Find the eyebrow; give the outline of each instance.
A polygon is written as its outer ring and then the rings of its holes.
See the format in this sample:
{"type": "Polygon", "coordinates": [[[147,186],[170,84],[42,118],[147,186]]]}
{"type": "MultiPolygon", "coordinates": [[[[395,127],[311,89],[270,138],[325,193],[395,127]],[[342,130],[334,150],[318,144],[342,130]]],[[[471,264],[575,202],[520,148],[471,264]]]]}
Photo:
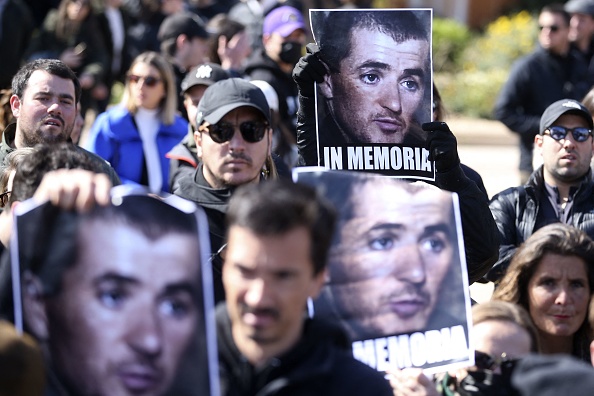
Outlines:
{"type": "Polygon", "coordinates": [[[178,283],[167,285],[164,290],[161,294],[165,295],[169,295],[179,293],[187,293],[193,296],[197,295],[198,291],[196,286],[190,282],[185,281],[178,283]]]}
{"type": "Polygon", "coordinates": [[[423,237],[441,232],[446,234],[447,235],[449,240],[453,240],[452,230],[449,224],[445,223],[438,223],[440,224],[431,225],[424,228],[422,235],[423,237]]]}
{"type": "Polygon", "coordinates": [[[57,95],[52,91],[38,91],[34,93],[34,96],[40,95],[49,96],[57,96],[60,98],[65,98],[69,99],[74,100],[74,97],[72,95],[65,93],[57,94],[57,95]]]}
{"type": "Polygon", "coordinates": [[[135,285],[139,285],[140,281],[137,279],[117,273],[113,272],[108,272],[95,279],[93,283],[95,286],[101,283],[106,282],[114,282],[120,284],[135,285]]]}

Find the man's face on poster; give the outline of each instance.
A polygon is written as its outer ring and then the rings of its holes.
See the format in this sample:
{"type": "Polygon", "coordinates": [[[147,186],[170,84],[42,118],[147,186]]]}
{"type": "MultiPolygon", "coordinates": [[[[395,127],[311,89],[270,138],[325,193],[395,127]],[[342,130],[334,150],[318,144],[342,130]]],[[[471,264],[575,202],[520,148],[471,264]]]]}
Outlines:
{"type": "Polygon", "coordinates": [[[340,62],[338,73],[332,72],[320,86],[322,94],[327,98],[330,110],[336,122],[349,142],[402,143],[407,133],[412,130],[420,130],[419,122],[416,118],[425,97],[425,91],[430,74],[429,67],[429,41],[413,39],[398,43],[389,35],[378,30],[359,27],[350,32],[350,53],[340,62]]]}
{"type": "Polygon", "coordinates": [[[146,236],[140,231],[122,223],[108,223],[94,220],[87,223],[80,230],[80,250],[76,263],[64,271],[58,294],[44,299],[47,343],[54,371],[63,383],[76,394],[111,395],[161,395],[171,386],[183,355],[196,331],[198,316],[196,297],[200,290],[199,281],[198,244],[196,236],[174,232],[153,239],[146,236]]]}
{"type": "Polygon", "coordinates": [[[441,191],[423,188],[411,194],[391,181],[369,181],[352,194],[353,216],[340,225],[340,243],[333,245],[330,252],[329,283],[325,287],[341,320],[354,340],[373,338],[422,330],[427,324],[436,304],[442,282],[455,256],[455,226],[452,221],[452,200],[450,195],[441,191]]]}

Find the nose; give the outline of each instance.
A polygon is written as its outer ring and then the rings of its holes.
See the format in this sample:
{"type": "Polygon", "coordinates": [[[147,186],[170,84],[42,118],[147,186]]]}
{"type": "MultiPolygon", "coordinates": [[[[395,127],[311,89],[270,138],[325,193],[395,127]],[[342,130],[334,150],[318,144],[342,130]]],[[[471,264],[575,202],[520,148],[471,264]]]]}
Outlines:
{"type": "Polygon", "coordinates": [[[230,141],[229,142],[229,149],[232,151],[244,151],[247,143],[246,142],[243,138],[239,129],[239,127],[235,126],[234,129],[234,133],[230,141]]]}
{"type": "Polygon", "coordinates": [[[556,305],[567,305],[570,301],[570,296],[568,290],[564,287],[560,289],[560,290],[556,297],[555,302],[556,305]]]}
{"type": "Polygon", "coordinates": [[[419,246],[415,243],[410,243],[398,249],[395,249],[395,256],[393,262],[393,273],[395,277],[402,281],[414,284],[424,284],[426,280],[426,275],[425,264],[419,246]]]}
{"type": "Polygon", "coordinates": [[[129,328],[128,337],[128,344],[138,353],[148,357],[156,357],[160,355],[162,351],[163,343],[162,329],[157,313],[148,313],[144,314],[138,314],[136,318],[129,318],[133,320],[132,324],[129,328]]]}
{"type": "Polygon", "coordinates": [[[563,141],[563,147],[566,149],[572,149],[576,147],[577,142],[575,141],[573,136],[571,132],[568,132],[563,141]]]}
{"type": "Polygon", "coordinates": [[[62,109],[58,101],[53,101],[49,107],[48,108],[48,113],[55,114],[60,114],[62,113],[62,109]]]}
{"type": "Polygon", "coordinates": [[[381,95],[382,101],[381,103],[382,107],[386,108],[395,113],[400,113],[402,110],[401,96],[399,87],[398,82],[386,84],[381,95]]]}
{"type": "Polygon", "coordinates": [[[245,303],[251,307],[258,307],[263,305],[268,297],[269,291],[265,280],[261,278],[255,279],[250,282],[248,289],[245,295],[245,303]]]}

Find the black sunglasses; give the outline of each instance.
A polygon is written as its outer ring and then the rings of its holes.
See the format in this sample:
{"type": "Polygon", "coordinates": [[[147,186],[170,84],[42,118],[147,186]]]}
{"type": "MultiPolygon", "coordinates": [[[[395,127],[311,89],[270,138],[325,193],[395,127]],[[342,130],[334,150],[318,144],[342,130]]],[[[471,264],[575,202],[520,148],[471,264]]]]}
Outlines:
{"type": "Polygon", "coordinates": [[[557,25],[551,25],[549,26],[539,26],[539,28],[541,31],[547,28],[552,32],[556,32],[561,28],[557,25]]]}
{"type": "Polygon", "coordinates": [[[571,132],[573,137],[576,142],[583,142],[587,140],[592,134],[592,130],[588,128],[584,127],[568,128],[560,126],[551,126],[544,131],[544,134],[548,134],[555,140],[559,141],[566,138],[568,132],[571,132]]]}
{"type": "Polygon", "coordinates": [[[475,351],[475,365],[478,369],[483,370],[489,370],[493,371],[498,367],[500,368],[503,375],[510,374],[517,363],[520,360],[516,358],[508,358],[505,352],[499,358],[495,358],[488,354],[480,351],[475,351]]]}
{"type": "Polygon", "coordinates": [[[135,83],[139,83],[140,81],[144,81],[144,84],[149,87],[153,87],[157,85],[161,80],[160,78],[149,76],[144,77],[136,75],[128,75],[128,81],[135,83]]]}
{"type": "MultiPolygon", "coordinates": [[[[255,143],[260,141],[264,138],[268,125],[262,122],[246,121],[239,125],[239,130],[244,140],[249,143],[255,143]]],[[[218,123],[209,125],[205,128],[214,142],[221,144],[229,141],[232,139],[235,132],[235,125],[222,121],[218,123]]]]}

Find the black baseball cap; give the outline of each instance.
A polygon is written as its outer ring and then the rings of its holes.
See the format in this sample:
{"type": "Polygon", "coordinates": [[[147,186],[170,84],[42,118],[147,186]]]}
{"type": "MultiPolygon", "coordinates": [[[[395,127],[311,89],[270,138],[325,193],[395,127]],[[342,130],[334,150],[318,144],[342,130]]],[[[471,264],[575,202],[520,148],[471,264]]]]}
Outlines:
{"type": "Polygon", "coordinates": [[[200,85],[210,86],[219,81],[230,77],[229,73],[219,65],[215,63],[205,63],[197,66],[190,70],[185,76],[181,83],[181,88],[182,94],[186,92],[189,89],[195,86],[200,85]]]}
{"type": "Polygon", "coordinates": [[[174,39],[183,34],[191,38],[197,37],[206,39],[210,36],[206,29],[205,24],[200,17],[195,14],[188,12],[180,12],[167,16],[161,24],[158,33],[158,38],[160,42],[170,39],[174,39]]]}
{"type": "Polygon", "coordinates": [[[261,89],[246,80],[239,78],[230,78],[219,81],[207,88],[198,106],[197,113],[196,125],[200,125],[205,121],[211,124],[215,124],[228,113],[237,108],[244,106],[255,108],[263,114],[269,124],[271,123],[269,106],[265,96],[261,89]]]}
{"type": "Polygon", "coordinates": [[[553,125],[554,122],[561,116],[568,113],[579,115],[587,121],[589,129],[594,129],[594,122],[590,113],[587,108],[577,101],[572,99],[562,99],[551,104],[543,113],[540,120],[540,134],[543,134],[546,129],[553,125]]]}

